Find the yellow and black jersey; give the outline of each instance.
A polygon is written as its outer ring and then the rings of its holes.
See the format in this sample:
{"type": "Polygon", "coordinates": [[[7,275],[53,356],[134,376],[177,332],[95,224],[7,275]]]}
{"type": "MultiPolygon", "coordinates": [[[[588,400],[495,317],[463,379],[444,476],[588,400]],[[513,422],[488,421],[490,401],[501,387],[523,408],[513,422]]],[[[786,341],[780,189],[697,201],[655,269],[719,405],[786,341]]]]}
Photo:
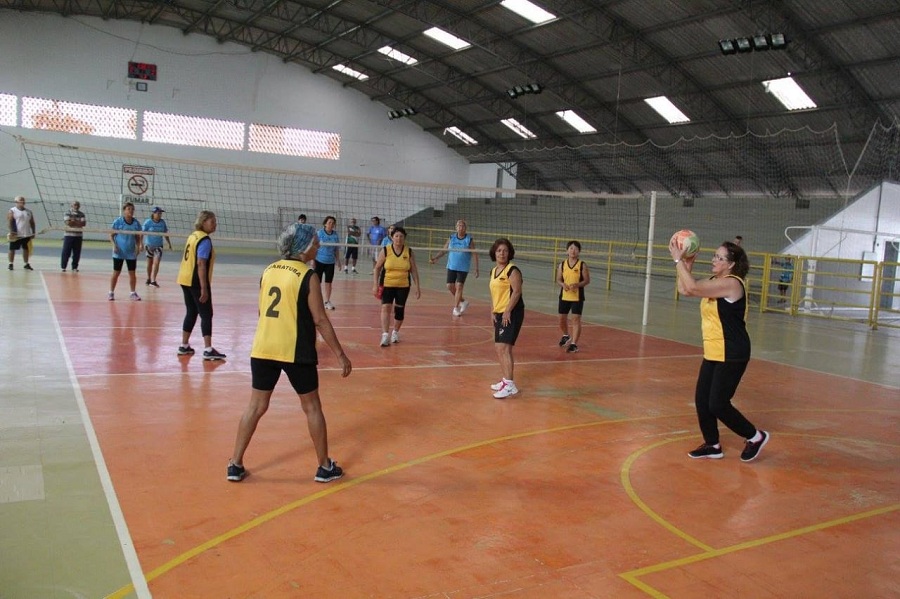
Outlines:
{"type": "Polygon", "coordinates": [[[749,335],[746,329],[746,320],[748,312],[748,305],[746,295],[746,283],[739,277],[732,275],[727,275],[740,281],[745,293],[738,301],[730,302],[723,298],[704,298],[700,303],[704,353],[704,358],[711,361],[746,361],[750,359],[751,347],[749,335]]]}
{"type": "Polygon", "coordinates": [[[397,288],[410,287],[410,276],[411,264],[410,260],[411,250],[408,246],[405,246],[399,255],[395,253],[393,246],[389,244],[383,248],[385,255],[385,261],[383,267],[383,272],[384,276],[383,281],[383,286],[397,288]]]}
{"type": "MultiPolygon", "coordinates": [[[[568,285],[574,285],[584,281],[583,271],[584,261],[577,259],[575,265],[570,266],[568,258],[560,264],[563,282],[568,285]]],[[[561,288],[559,299],[573,302],[584,301],[585,297],[584,287],[579,287],[574,290],[565,290],[561,288]]]]}
{"type": "Polygon", "coordinates": [[[266,268],[261,278],[259,300],[259,317],[250,357],[299,364],[317,364],[316,339],[316,330],[308,304],[310,278],[316,274],[305,264],[296,260],[279,260],[266,268]]]}
{"type": "MultiPolygon", "coordinates": [[[[512,292],[509,278],[513,271],[517,271],[522,272],[511,262],[502,268],[498,267],[494,267],[491,272],[491,279],[489,284],[492,301],[492,313],[499,314],[504,313],[507,309],[512,292]]],[[[514,309],[524,308],[524,302],[521,294],[514,309]]]]}
{"type": "MultiPolygon", "coordinates": [[[[188,287],[200,287],[197,266],[197,249],[202,240],[210,237],[206,232],[197,230],[192,233],[188,236],[182,256],[177,279],[178,284],[188,287]]],[[[207,272],[208,282],[212,280],[212,275],[215,258],[215,250],[211,246],[207,272]]]]}

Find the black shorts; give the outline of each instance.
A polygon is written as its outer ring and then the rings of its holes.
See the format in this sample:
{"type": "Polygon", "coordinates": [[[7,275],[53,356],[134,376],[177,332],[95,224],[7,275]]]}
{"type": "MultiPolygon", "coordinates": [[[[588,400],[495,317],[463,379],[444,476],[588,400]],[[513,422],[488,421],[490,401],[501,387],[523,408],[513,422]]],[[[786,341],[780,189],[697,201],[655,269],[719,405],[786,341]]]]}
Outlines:
{"type": "Polygon", "coordinates": [[[465,284],[466,279],[468,275],[468,271],[463,271],[453,270],[447,269],[447,276],[446,280],[447,284],[465,284]]]}
{"type": "Polygon", "coordinates": [[[347,247],[345,254],[345,262],[350,259],[357,260],[358,258],[358,252],[359,248],[354,246],[352,247],[347,247]]]}
{"type": "Polygon", "coordinates": [[[332,283],[335,272],[335,263],[322,263],[316,260],[315,263],[315,271],[318,275],[322,283],[332,283]]]}
{"type": "Polygon", "coordinates": [[[583,311],[584,301],[570,301],[559,299],[558,304],[558,314],[562,315],[571,313],[575,315],[582,315],[583,311]]]}
{"type": "Polygon", "coordinates": [[[9,250],[13,251],[21,249],[31,249],[30,243],[33,239],[33,236],[29,237],[18,238],[14,241],[9,241],[9,250]]]}
{"type": "Polygon", "coordinates": [[[502,324],[502,313],[494,313],[493,317],[495,333],[494,342],[506,344],[514,346],[522,326],[524,319],[524,307],[513,309],[510,315],[510,324],[504,327],[502,324]]]}
{"type": "Polygon", "coordinates": [[[318,389],[318,379],[317,364],[298,364],[251,357],[252,388],[257,390],[264,391],[273,391],[283,370],[286,373],[295,392],[299,394],[308,394],[318,389]]]}
{"type": "Polygon", "coordinates": [[[395,304],[398,306],[404,306],[410,294],[410,287],[384,287],[381,300],[381,304],[395,304]]]}
{"type": "Polygon", "coordinates": [[[137,259],[127,259],[117,258],[113,257],[113,270],[117,272],[121,272],[123,263],[127,265],[127,270],[131,272],[136,270],[137,264],[137,259]]]}

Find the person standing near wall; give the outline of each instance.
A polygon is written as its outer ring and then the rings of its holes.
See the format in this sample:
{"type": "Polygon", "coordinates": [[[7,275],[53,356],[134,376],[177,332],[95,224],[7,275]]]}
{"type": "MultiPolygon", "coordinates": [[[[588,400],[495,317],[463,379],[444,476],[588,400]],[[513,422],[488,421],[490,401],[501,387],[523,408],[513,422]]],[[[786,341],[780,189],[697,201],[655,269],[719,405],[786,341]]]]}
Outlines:
{"type": "Polygon", "coordinates": [[[358,274],[356,266],[359,254],[359,245],[361,237],[361,230],[357,223],[357,219],[351,218],[350,223],[347,228],[346,243],[346,248],[344,262],[343,272],[348,274],[348,267],[351,274],[358,274]]]}
{"type": "Polygon", "coordinates": [[[386,236],[386,230],[381,225],[380,217],[374,216],[371,219],[371,224],[367,231],[367,236],[370,246],[369,251],[370,251],[373,264],[377,261],[380,250],[382,246],[382,241],[386,236]]]}
{"type": "Polygon", "coordinates": [[[72,272],[78,272],[83,241],[83,234],[81,230],[86,226],[86,216],[80,209],[80,202],[73,200],[69,210],[65,213],[64,222],[66,229],[64,236],[61,257],[61,271],[66,272],[71,257],[72,263],[72,272]]]}
{"type": "Polygon", "coordinates": [[[32,249],[32,243],[36,229],[34,217],[32,211],[25,206],[27,200],[22,196],[17,196],[14,206],[10,208],[7,215],[9,248],[8,252],[9,270],[14,270],[14,257],[17,250],[22,249],[25,270],[33,270],[29,262],[32,249]]]}
{"type": "Polygon", "coordinates": [[[163,252],[163,242],[165,241],[168,245],[169,250],[173,249],[169,236],[167,235],[168,229],[166,221],[162,217],[165,210],[158,206],[153,208],[150,218],[146,219],[142,226],[144,232],[153,233],[146,236],[145,243],[147,262],[147,276],[146,285],[158,288],[157,278],[163,252]]]}

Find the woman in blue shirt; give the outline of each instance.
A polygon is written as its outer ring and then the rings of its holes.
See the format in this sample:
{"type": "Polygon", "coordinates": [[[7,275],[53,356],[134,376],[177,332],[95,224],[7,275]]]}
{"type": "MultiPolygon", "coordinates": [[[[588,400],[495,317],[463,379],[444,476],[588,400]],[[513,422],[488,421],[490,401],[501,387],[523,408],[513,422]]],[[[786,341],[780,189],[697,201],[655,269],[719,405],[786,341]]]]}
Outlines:
{"type": "Polygon", "coordinates": [[[335,310],[334,306],[330,300],[334,275],[336,266],[340,270],[340,239],[338,234],[335,230],[336,217],[328,215],[323,222],[323,228],[317,232],[320,245],[315,258],[315,271],[321,280],[324,300],[324,306],[326,310],[335,310]]]}

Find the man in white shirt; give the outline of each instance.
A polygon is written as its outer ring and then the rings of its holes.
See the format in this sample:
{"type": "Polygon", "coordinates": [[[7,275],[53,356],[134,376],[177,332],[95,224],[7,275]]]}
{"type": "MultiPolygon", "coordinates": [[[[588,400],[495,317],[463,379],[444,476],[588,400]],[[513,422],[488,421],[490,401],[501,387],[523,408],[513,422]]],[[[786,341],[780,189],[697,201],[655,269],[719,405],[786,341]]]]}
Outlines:
{"type": "Polygon", "coordinates": [[[16,250],[22,249],[25,270],[33,270],[29,262],[36,227],[32,211],[25,207],[25,198],[19,195],[15,200],[15,205],[9,209],[7,216],[9,246],[8,257],[9,263],[8,270],[14,270],[14,258],[16,250]]]}

